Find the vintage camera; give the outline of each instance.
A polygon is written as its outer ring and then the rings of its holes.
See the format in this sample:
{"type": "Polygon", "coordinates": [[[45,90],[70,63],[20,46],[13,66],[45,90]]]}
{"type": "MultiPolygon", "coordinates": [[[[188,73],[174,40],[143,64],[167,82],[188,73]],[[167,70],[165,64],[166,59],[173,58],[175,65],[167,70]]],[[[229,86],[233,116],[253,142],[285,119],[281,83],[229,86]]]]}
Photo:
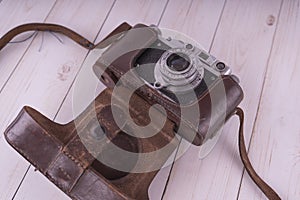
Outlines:
{"type": "Polygon", "coordinates": [[[156,29],[158,33],[158,39],[146,50],[137,58],[135,66],[136,67],[136,71],[148,86],[161,92],[161,94],[172,101],[186,105],[193,103],[193,97],[190,93],[195,93],[196,97],[200,98],[217,79],[222,75],[230,75],[231,73],[230,68],[204,50],[199,48],[192,44],[180,40],[174,39],[170,37],[166,38],[162,37],[161,32],[156,29]],[[148,67],[139,67],[144,65],[148,67]]]}
{"type": "Polygon", "coordinates": [[[196,145],[200,145],[215,135],[235,109],[241,101],[243,97],[243,93],[238,83],[238,78],[231,74],[230,68],[200,47],[194,43],[170,37],[162,34],[161,30],[154,26],[149,27],[141,24],[138,24],[130,30],[125,33],[106,50],[94,66],[94,71],[101,81],[109,87],[113,88],[119,85],[132,89],[135,93],[139,95],[151,104],[159,104],[166,110],[168,118],[176,124],[175,132],[179,133],[188,141],[196,145]],[[132,76],[123,76],[130,71],[132,76]]]}

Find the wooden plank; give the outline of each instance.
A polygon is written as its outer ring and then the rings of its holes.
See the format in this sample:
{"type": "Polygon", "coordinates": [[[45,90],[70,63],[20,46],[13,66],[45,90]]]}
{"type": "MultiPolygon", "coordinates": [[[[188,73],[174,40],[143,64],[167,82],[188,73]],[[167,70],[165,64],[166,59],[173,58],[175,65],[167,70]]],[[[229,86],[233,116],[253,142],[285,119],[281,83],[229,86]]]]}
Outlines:
{"type": "MultiPolygon", "coordinates": [[[[211,52],[218,58],[223,60],[231,66],[235,74],[239,75],[245,94],[245,98],[242,104],[246,114],[246,122],[245,126],[247,144],[251,135],[253,125],[258,105],[267,63],[275,30],[275,24],[269,25],[271,15],[277,18],[280,7],[280,0],[273,1],[269,0],[263,1],[258,0],[252,1],[244,1],[230,0],[227,1],[211,52]]],[[[233,199],[237,198],[243,167],[239,158],[237,144],[237,119],[228,121],[224,129],[219,141],[211,153],[203,160],[198,159],[199,148],[195,147],[190,148],[187,153],[176,162],[173,169],[164,199],[233,199]]]]}
{"type": "MultiPolygon", "coordinates": [[[[12,1],[6,0],[1,2],[0,9],[0,25],[1,23],[0,32],[0,38],[9,30],[19,25],[24,23],[37,22],[43,22],[56,1],[55,0],[45,1],[41,2],[36,0],[25,2],[27,1],[12,1]]],[[[1,58],[0,63],[0,92],[10,76],[13,72],[17,64],[22,57],[24,53],[30,45],[32,40],[28,40],[27,42],[7,46],[2,50],[0,54],[1,58]]],[[[33,33],[28,33],[18,37],[13,41],[22,40],[33,33]]]]}
{"type": "MultiPolygon", "coordinates": [[[[300,57],[300,20],[299,15],[300,9],[299,5],[300,1],[287,0],[283,2],[281,13],[269,63],[259,109],[249,153],[249,157],[258,173],[278,192],[282,199],[300,199],[300,129],[299,123],[300,117],[300,109],[298,105],[300,101],[299,85],[300,67],[299,69],[300,57]]],[[[254,184],[250,180],[249,175],[244,175],[239,198],[242,199],[264,199],[262,193],[258,191],[254,184]]]]}
{"type": "MultiPolygon", "coordinates": [[[[64,44],[59,43],[57,39],[50,34],[45,33],[42,51],[38,52],[42,39],[42,32],[36,38],[18,65],[17,69],[11,77],[0,95],[1,109],[0,128],[2,133],[9,123],[13,120],[24,104],[30,105],[36,108],[42,112],[48,117],[53,118],[70,86],[82,62],[86,56],[88,51],[65,37],[59,36],[64,39],[64,44]]],[[[58,2],[48,17],[46,21],[49,22],[62,24],[72,28],[92,41],[95,39],[114,1],[93,1],[88,4],[81,1],[73,1],[67,0],[58,2]]],[[[22,158],[5,142],[1,134],[0,143],[1,176],[0,185],[0,199],[11,199],[30,164],[22,158]]],[[[40,182],[35,183],[31,183],[29,192],[37,192],[42,187],[40,182]]],[[[28,192],[22,198],[27,198],[28,192]]]]}
{"type": "Polygon", "coordinates": [[[117,0],[117,1],[103,28],[98,36],[96,41],[100,41],[103,37],[110,33],[115,27],[123,22],[126,22],[133,25],[138,23],[153,24],[158,24],[161,16],[166,6],[167,0],[165,0],[158,2],[154,0],[146,1],[124,0],[117,0]]]}
{"type": "Polygon", "coordinates": [[[209,50],[212,43],[214,34],[220,18],[225,1],[224,0],[212,1],[207,0],[197,1],[192,1],[190,0],[183,3],[179,0],[175,0],[170,2],[161,21],[161,26],[163,27],[172,29],[178,31],[187,35],[196,41],[207,50],[209,50]]]}

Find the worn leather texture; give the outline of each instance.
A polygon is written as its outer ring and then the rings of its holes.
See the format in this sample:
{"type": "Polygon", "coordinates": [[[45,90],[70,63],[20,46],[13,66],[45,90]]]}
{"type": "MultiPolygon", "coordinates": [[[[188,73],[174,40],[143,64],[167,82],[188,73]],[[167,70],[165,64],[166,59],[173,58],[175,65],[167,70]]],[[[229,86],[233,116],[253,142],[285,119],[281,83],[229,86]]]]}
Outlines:
{"type": "MultiPolygon", "coordinates": [[[[149,186],[157,172],[157,170],[145,173],[127,173],[113,169],[97,161],[84,146],[79,136],[78,129],[91,142],[95,145],[102,146],[98,153],[105,151],[105,145],[110,142],[128,151],[140,153],[152,152],[163,147],[172,141],[172,147],[168,153],[160,154],[153,160],[153,164],[163,165],[168,158],[178,145],[178,141],[173,133],[174,125],[170,120],[167,120],[162,130],[154,136],[146,139],[136,138],[123,133],[113,121],[110,102],[111,94],[111,89],[105,89],[95,100],[95,104],[93,103],[76,119],[79,124],[76,128],[73,121],[65,125],[61,125],[53,122],[35,110],[29,107],[24,107],[16,119],[8,128],[5,133],[6,140],[22,155],[49,179],[67,194],[74,199],[83,200],[103,199],[107,200],[116,199],[148,199],[148,190],[149,186]],[[105,130],[106,137],[98,141],[93,137],[95,133],[94,126],[90,123],[96,120],[105,130]],[[97,119],[90,119],[94,108],[99,115],[97,119]],[[107,140],[105,144],[103,146],[103,140],[107,140]]],[[[136,123],[141,124],[146,124],[150,122],[148,117],[141,118],[137,116],[146,116],[150,108],[150,104],[145,104],[145,101],[137,95],[133,95],[133,101],[136,103],[130,107],[131,115],[136,118],[136,123]]],[[[145,171],[152,166],[145,165],[145,171]]]]}

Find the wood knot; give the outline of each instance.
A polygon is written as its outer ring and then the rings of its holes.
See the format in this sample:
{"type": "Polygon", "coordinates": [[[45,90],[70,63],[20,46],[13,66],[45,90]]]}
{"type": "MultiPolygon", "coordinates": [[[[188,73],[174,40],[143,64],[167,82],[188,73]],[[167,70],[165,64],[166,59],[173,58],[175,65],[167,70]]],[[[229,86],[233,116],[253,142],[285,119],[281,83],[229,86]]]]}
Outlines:
{"type": "Polygon", "coordinates": [[[271,15],[270,14],[267,18],[266,22],[268,26],[270,26],[274,25],[275,21],[275,16],[271,15]]]}
{"type": "Polygon", "coordinates": [[[62,81],[63,81],[67,80],[68,76],[68,75],[70,72],[72,68],[72,64],[68,63],[65,64],[59,69],[58,74],[58,79],[62,81]]]}

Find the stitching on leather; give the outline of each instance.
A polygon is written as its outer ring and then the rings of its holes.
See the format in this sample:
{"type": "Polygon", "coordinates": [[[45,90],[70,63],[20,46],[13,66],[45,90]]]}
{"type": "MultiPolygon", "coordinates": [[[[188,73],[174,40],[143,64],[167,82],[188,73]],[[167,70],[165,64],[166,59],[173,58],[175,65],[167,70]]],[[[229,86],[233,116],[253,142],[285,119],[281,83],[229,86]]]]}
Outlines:
{"type": "MultiPolygon", "coordinates": [[[[85,171],[85,168],[79,165],[73,160],[72,161],[79,167],[81,172],[77,178],[69,184],[69,189],[64,189],[64,186],[57,180],[49,174],[48,169],[47,172],[43,173],[46,177],[59,187],[61,189],[65,192],[69,194],[74,187],[77,183],[80,178],[85,171]]],[[[70,179],[72,178],[69,174],[69,173],[59,166],[58,167],[58,168],[66,177],[70,179]]],[[[64,155],[71,159],[73,159],[64,154],[67,152],[60,152],[60,153],[56,158],[53,163],[57,162],[58,158],[62,155],[64,155]]],[[[53,168],[53,165],[52,166],[53,168]]]]}
{"type": "Polygon", "coordinates": [[[72,155],[66,151],[63,151],[64,155],[65,155],[74,162],[77,166],[83,168],[81,169],[85,169],[85,168],[79,160],[77,159],[72,155]]]}
{"type": "Polygon", "coordinates": [[[70,174],[65,170],[61,167],[58,167],[58,168],[70,181],[71,177],[70,174]]]}

